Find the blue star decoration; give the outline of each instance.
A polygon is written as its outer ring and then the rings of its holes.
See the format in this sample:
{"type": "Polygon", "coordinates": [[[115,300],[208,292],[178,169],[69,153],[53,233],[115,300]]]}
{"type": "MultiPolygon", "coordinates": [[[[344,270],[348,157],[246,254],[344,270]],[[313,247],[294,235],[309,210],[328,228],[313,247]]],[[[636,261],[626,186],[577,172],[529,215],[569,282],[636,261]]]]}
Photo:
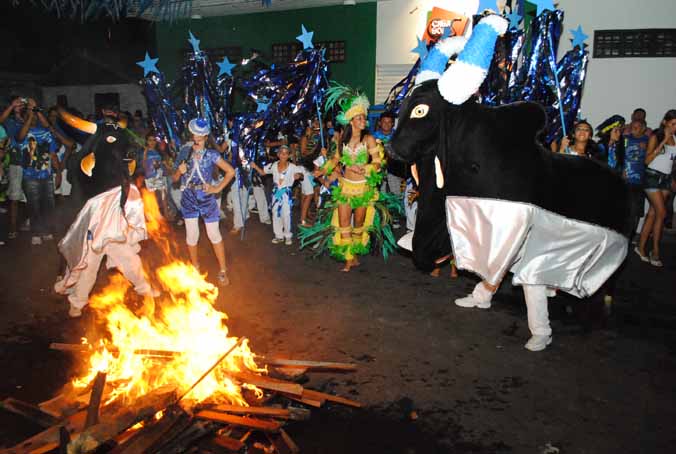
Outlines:
{"type": "Polygon", "coordinates": [[[303,45],[303,49],[309,49],[313,48],[312,40],[314,32],[308,32],[304,26],[303,24],[302,27],[302,34],[297,36],[296,39],[300,41],[303,45]]]}
{"type": "Polygon", "coordinates": [[[570,31],[573,36],[572,41],[572,47],[574,48],[578,46],[584,51],[585,41],[589,36],[583,32],[581,25],[578,25],[577,29],[571,29],[570,31]]]}
{"type": "Polygon", "coordinates": [[[543,11],[548,10],[552,11],[552,12],[556,10],[553,0],[528,0],[530,4],[531,3],[534,4],[537,8],[536,16],[539,16],[543,11]]]}
{"type": "Polygon", "coordinates": [[[219,72],[217,77],[219,77],[223,75],[223,74],[227,74],[228,76],[232,76],[232,69],[237,65],[235,64],[230,62],[227,56],[224,56],[224,58],[222,62],[218,62],[217,65],[219,68],[219,72]]]}
{"type": "Polygon", "coordinates": [[[496,12],[498,11],[497,4],[497,0],[480,0],[478,9],[478,13],[480,13],[484,11],[485,10],[491,10],[496,12]]]}
{"type": "Polygon", "coordinates": [[[144,77],[146,77],[149,73],[154,72],[160,75],[160,73],[156,65],[159,59],[159,58],[151,59],[146,51],[145,58],[143,61],[136,62],[137,65],[143,68],[144,72],[144,77]]]}
{"type": "Polygon", "coordinates": [[[256,113],[263,112],[265,112],[270,104],[270,102],[258,101],[257,102],[257,108],[256,113]]]}
{"type": "Polygon", "coordinates": [[[190,37],[189,41],[192,47],[194,52],[196,53],[200,52],[199,43],[200,45],[200,40],[199,40],[195,37],[191,31],[189,31],[189,35],[190,37]]]}
{"type": "Polygon", "coordinates": [[[425,40],[422,39],[418,37],[416,37],[418,42],[417,46],[410,51],[417,54],[418,54],[420,59],[424,60],[428,53],[427,45],[425,41],[425,40]]]}
{"type": "Polygon", "coordinates": [[[516,11],[513,11],[505,17],[510,21],[510,29],[518,29],[519,25],[523,18],[516,11]]]}

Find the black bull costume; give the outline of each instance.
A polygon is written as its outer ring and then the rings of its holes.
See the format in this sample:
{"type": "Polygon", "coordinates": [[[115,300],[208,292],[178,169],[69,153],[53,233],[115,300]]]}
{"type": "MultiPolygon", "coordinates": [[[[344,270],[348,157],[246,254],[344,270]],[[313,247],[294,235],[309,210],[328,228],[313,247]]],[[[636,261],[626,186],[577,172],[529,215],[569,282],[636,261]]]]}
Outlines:
{"type": "Polygon", "coordinates": [[[62,118],[67,124],[92,134],[80,151],[70,159],[68,176],[81,202],[75,196],[72,201],[79,211],[68,231],[59,243],[58,247],[66,262],[66,268],[55,284],[55,291],[68,296],[71,317],[77,317],[88,302],[88,296],[94,284],[101,261],[106,256],[108,267],[116,267],[132,282],[137,293],[150,296],[155,293],[145,277],[138,254],[141,241],[147,238],[142,198],[138,190],[131,182],[130,175],[134,172],[135,162],[130,157],[128,135],[112,118],[97,126],[61,111],[62,118]]]}
{"type": "MultiPolygon", "coordinates": [[[[552,153],[537,141],[538,132],[543,129],[546,119],[543,109],[535,103],[519,103],[497,107],[479,105],[472,96],[484,78],[466,84],[462,77],[477,78],[476,66],[468,70],[461,51],[456,63],[418,85],[403,103],[396,129],[388,150],[390,156],[418,166],[420,196],[412,246],[413,259],[417,267],[430,271],[439,259],[453,254],[458,267],[476,273],[493,286],[498,286],[507,272],[512,272],[514,284],[523,285],[528,304],[530,291],[536,289],[540,308],[546,317],[546,288],[555,288],[579,297],[589,297],[616,271],[626,256],[632,228],[628,186],[606,166],[585,158],[552,153]]],[[[528,305],[529,326],[534,335],[551,336],[548,320],[538,334],[531,324],[531,305],[528,305]]],[[[480,29],[478,25],[463,51],[477,52],[471,45],[480,29]]]]}

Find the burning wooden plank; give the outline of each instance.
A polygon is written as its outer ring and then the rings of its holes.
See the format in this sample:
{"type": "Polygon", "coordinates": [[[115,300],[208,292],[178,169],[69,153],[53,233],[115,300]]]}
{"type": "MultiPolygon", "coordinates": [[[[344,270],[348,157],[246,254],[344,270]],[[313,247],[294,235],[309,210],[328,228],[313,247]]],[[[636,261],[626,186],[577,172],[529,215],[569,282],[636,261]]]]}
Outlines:
{"type": "Polygon", "coordinates": [[[107,453],[110,454],[142,454],[148,451],[148,449],[164,437],[174,429],[176,422],[186,415],[179,407],[173,411],[168,411],[157,421],[146,426],[139,430],[126,440],[107,453]]]}
{"type": "Polygon", "coordinates": [[[176,400],[176,393],[174,387],[164,386],[138,399],[133,408],[124,408],[116,413],[102,415],[101,422],[90,427],[74,437],[68,447],[69,454],[89,452],[95,449],[136,423],[152,416],[172,403],[176,400]]]}
{"type": "Polygon", "coordinates": [[[32,404],[16,399],[10,397],[1,402],[0,403],[0,407],[8,411],[22,416],[34,422],[44,428],[47,428],[56,424],[57,420],[54,416],[42,411],[40,408],[32,404]]]}
{"type": "Polygon", "coordinates": [[[303,388],[301,385],[265,376],[261,376],[246,372],[230,372],[229,375],[242,382],[256,386],[260,388],[275,391],[299,397],[303,394],[303,388]]]}
{"type": "Polygon", "coordinates": [[[361,403],[348,399],[342,397],[316,391],[312,390],[304,389],[302,397],[313,400],[329,401],[357,408],[361,408],[361,403]]]}
{"type": "MultiPolygon", "coordinates": [[[[91,353],[96,351],[97,347],[87,344],[50,343],[50,349],[54,350],[77,353],[91,353]]],[[[134,354],[138,355],[169,359],[170,359],[183,354],[182,352],[166,350],[150,349],[135,349],[134,354]]],[[[112,353],[120,353],[115,347],[107,346],[106,349],[112,353]]]]}
{"type": "Polygon", "coordinates": [[[248,415],[265,416],[283,419],[290,419],[291,415],[289,410],[280,408],[268,407],[249,407],[234,405],[218,405],[208,410],[241,415],[248,415]]]}
{"type": "Polygon", "coordinates": [[[297,397],[290,395],[285,395],[285,397],[300,403],[317,408],[319,408],[326,402],[323,400],[316,400],[308,398],[298,397],[297,397]]]}
{"type": "Polygon", "coordinates": [[[350,363],[331,362],[325,361],[311,361],[263,357],[262,361],[270,366],[274,366],[296,368],[304,368],[317,371],[325,370],[328,371],[338,371],[353,372],[357,370],[357,365],[350,363]]]}
{"type": "Polygon", "coordinates": [[[217,435],[212,439],[212,443],[216,444],[216,445],[235,452],[240,450],[244,447],[244,443],[238,439],[232,438],[228,436],[224,435],[217,435]]]}
{"type": "Polygon", "coordinates": [[[87,414],[84,429],[87,429],[99,422],[99,411],[102,397],[106,382],[106,373],[102,372],[98,372],[93,382],[93,384],[89,404],[87,408],[87,414]]]}
{"type": "Polygon", "coordinates": [[[282,439],[291,452],[291,453],[296,454],[300,452],[299,448],[293,440],[287,433],[284,429],[280,429],[280,434],[282,439]]]}
{"type": "Polygon", "coordinates": [[[325,401],[329,401],[357,408],[361,408],[362,404],[356,401],[333,395],[312,390],[304,389],[302,394],[300,397],[288,395],[285,396],[311,406],[320,407],[325,401]]]}
{"type": "Polygon", "coordinates": [[[86,412],[82,411],[70,416],[63,421],[27,439],[11,448],[2,451],[3,454],[21,454],[32,453],[39,454],[43,452],[47,452],[52,450],[59,446],[60,438],[60,431],[63,426],[71,434],[82,429],[86,416],[86,412]]]}
{"type": "Polygon", "coordinates": [[[197,413],[195,417],[217,422],[264,431],[268,431],[275,432],[279,430],[282,425],[278,422],[259,419],[255,418],[238,416],[208,410],[204,410],[197,413]]]}

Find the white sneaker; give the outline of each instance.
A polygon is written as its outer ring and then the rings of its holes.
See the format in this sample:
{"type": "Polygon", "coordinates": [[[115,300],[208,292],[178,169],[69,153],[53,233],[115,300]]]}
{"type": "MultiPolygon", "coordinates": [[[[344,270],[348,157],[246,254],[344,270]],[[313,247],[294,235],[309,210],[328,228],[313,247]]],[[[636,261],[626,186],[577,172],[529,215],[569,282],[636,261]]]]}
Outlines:
{"type": "Polygon", "coordinates": [[[534,352],[543,350],[552,343],[552,335],[533,335],[525,345],[524,347],[529,350],[534,352]]]}
{"type": "Polygon", "coordinates": [[[42,240],[40,236],[33,236],[31,242],[32,245],[40,245],[42,244],[42,240]]]}
{"type": "Polygon", "coordinates": [[[81,316],[82,314],[82,310],[71,305],[69,310],[68,315],[72,318],[77,318],[81,316]]]}
{"type": "Polygon", "coordinates": [[[262,221],[262,224],[270,225],[272,223],[270,219],[265,219],[267,220],[262,221]]]}
{"type": "Polygon", "coordinates": [[[280,238],[273,238],[271,242],[274,244],[280,244],[284,242],[284,239],[280,238]]]}
{"type": "Polygon", "coordinates": [[[468,308],[472,308],[474,307],[482,309],[489,309],[491,306],[491,302],[483,302],[476,299],[474,297],[471,293],[470,295],[460,298],[456,299],[455,304],[460,307],[468,308]]]}
{"type": "Polygon", "coordinates": [[[42,235],[42,240],[45,241],[52,241],[54,239],[52,234],[45,234],[47,235],[42,235]]]}
{"type": "Polygon", "coordinates": [[[289,246],[293,244],[293,242],[291,238],[287,238],[287,240],[286,238],[284,242],[285,244],[285,245],[289,246]]]}

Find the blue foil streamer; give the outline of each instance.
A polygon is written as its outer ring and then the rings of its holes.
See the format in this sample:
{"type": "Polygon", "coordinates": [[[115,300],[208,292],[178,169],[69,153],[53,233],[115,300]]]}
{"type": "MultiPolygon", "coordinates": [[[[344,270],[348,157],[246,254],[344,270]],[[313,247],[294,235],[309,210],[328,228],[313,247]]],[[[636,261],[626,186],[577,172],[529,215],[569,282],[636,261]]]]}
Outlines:
{"type": "Polygon", "coordinates": [[[152,73],[140,81],[143,88],[143,93],[146,99],[148,107],[148,111],[153,127],[157,134],[158,138],[166,143],[173,141],[176,145],[180,144],[180,138],[185,128],[184,120],[178,115],[173,103],[169,85],[165,83],[163,74],[152,73]]]}

